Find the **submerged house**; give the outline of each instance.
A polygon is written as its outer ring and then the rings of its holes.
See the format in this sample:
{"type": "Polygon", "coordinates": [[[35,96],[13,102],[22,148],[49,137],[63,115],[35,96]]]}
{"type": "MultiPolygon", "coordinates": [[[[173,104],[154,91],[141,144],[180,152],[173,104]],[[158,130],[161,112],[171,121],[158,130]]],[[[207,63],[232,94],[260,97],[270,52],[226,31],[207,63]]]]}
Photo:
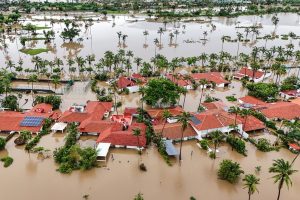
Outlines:
{"type": "Polygon", "coordinates": [[[290,102],[276,102],[274,103],[268,103],[266,108],[261,110],[262,113],[267,119],[272,120],[288,120],[290,121],[295,119],[300,118],[300,105],[290,102]]]}
{"type": "Polygon", "coordinates": [[[29,131],[32,133],[36,133],[40,132],[44,123],[45,119],[50,118],[54,120],[55,120],[59,117],[60,113],[60,111],[55,111],[51,110],[53,109],[52,105],[43,103],[42,104],[38,104],[36,105],[30,110],[26,112],[6,111],[0,111],[0,132],[8,133],[13,132],[29,131]]]}
{"type": "Polygon", "coordinates": [[[128,89],[130,93],[134,93],[139,91],[140,84],[145,84],[147,81],[142,75],[135,73],[131,75],[133,76],[127,77],[123,76],[118,79],[117,81],[117,85],[119,90],[122,90],[126,88],[128,89]]]}
{"type": "Polygon", "coordinates": [[[112,123],[108,121],[104,121],[103,119],[109,117],[109,115],[112,109],[113,103],[111,102],[88,101],[86,105],[85,106],[81,105],[75,105],[69,108],[69,110],[65,111],[58,120],[58,122],[69,123],[75,123],[79,125],[78,127],[78,131],[82,134],[86,134],[97,135],[102,131],[103,131],[104,127],[108,126],[112,123]]]}
{"type": "Polygon", "coordinates": [[[184,76],[180,74],[172,75],[174,74],[168,74],[164,76],[166,77],[166,78],[171,81],[177,85],[186,89],[189,90],[193,89],[192,83],[191,80],[188,79],[184,76]]]}
{"type": "Polygon", "coordinates": [[[279,92],[279,95],[285,100],[296,99],[294,98],[300,97],[300,90],[298,89],[294,89],[296,90],[287,90],[279,92]]]}
{"type": "Polygon", "coordinates": [[[218,130],[224,133],[228,133],[234,130],[237,130],[239,133],[243,133],[242,128],[242,123],[238,118],[236,121],[236,129],[232,126],[233,124],[234,126],[235,117],[224,111],[219,109],[216,109],[212,110],[208,110],[204,112],[200,113],[194,113],[191,118],[190,123],[192,127],[196,132],[197,134],[197,138],[200,139],[203,137],[207,136],[210,132],[216,131],[218,130]]]}
{"type": "MultiPolygon", "coordinates": [[[[151,117],[154,131],[156,135],[160,135],[164,138],[168,140],[180,140],[182,135],[181,127],[182,125],[179,121],[178,123],[177,117],[183,113],[185,111],[180,107],[171,107],[173,108],[160,109],[162,108],[151,109],[147,110],[148,115],[151,117]],[[165,110],[169,111],[172,117],[171,117],[166,120],[163,119],[163,114],[165,110]]],[[[196,138],[197,135],[193,128],[189,125],[183,133],[183,140],[186,140],[196,138]]]]}
{"type": "Polygon", "coordinates": [[[146,147],[146,125],[142,123],[133,123],[126,129],[125,130],[123,124],[119,123],[115,123],[114,125],[109,127],[100,134],[97,140],[97,144],[105,143],[109,143],[111,147],[121,148],[138,149],[142,149],[146,147]],[[140,135],[135,137],[134,132],[135,128],[140,130],[140,135]]]}
{"type": "Polygon", "coordinates": [[[267,104],[267,103],[255,97],[247,95],[247,96],[239,98],[238,100],[238,104],[239,103],[241,107],[247,108],[258,109],[265,107],[267,104]]]}
{"type": "Polygon", "coordinates": [[[207,81],[209,84],[208,83],[205,87],[204,85],[205,88],[210,87],[214,85],[218,88],[222,88],[227,87],[229,86],[230,82],[225,79],[220,72],[208,72],[206,73],[197,73],[191,74],[192,79],[198,82],[199,81],[202,79],[208,80],[207,81]]]}
{"type": "Polygon", "coordinates": [[[240,80],[245,77],[248,77],[250,81],[257,82],[263,81],[266,77],[267,78],[271,76],[271,73],[269,72],[264,72],[260,70],[254,71],[250,68],[246,67],[242,67],[238,72],[233,75],[233,78],[240,80]]]}

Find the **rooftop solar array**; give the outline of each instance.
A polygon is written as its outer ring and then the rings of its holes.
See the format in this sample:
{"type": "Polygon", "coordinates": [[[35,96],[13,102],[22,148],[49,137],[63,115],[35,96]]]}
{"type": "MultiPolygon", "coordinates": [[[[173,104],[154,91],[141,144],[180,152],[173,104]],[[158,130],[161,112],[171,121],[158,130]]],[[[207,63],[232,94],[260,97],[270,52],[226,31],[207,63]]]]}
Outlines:
{"type": "Polygon", "coordinates": [[[168,140],[164,141],[166,149],[167,154],[170,156],[174,156],[178,155],[178,151],[177,150],[172,143],[172,142],[171,140],[168,140]]]}
{"type": "Polygon", "coordinates": [[[21,121],[20,126],[25,127],[37,127],[41,125],[44,119],[43,117],[41,117],[27,116],[21,121]]]}
{"type": "Polygon", "coordinates": [[[190,119],[195,125],[197,125],[201,124],[201,120],[197,119],[195,116],[191,116],[190,119]]]}

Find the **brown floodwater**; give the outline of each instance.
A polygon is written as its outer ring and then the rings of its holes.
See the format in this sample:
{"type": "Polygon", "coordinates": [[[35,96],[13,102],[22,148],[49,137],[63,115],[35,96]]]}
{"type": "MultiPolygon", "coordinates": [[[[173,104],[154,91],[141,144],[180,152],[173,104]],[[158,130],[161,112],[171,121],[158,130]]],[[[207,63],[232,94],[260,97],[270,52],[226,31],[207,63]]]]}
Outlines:
{"type": "MultiPolygon", "coordinates": [[[[255,166],[262,166],[261,172],[257,175],[261,180],[261,184],[258,186],[259,192],[253,195],[253,199],[275,199],[277,190],[277,186],[273,182],[272,175],[268,173],[268,169],[271,165],[273,159],[278,158],[283,158],[288,160],[292,160],[294,155],[284,149],[277,152],[264,153],[257,151],[253,145],[247,143],[248,156],[244,157],[231,150],[227,145],[221,145],[217,160],[211,160],[206,153],[197,146],[195,141],[184,142],[183,149],[183,161],[181,166],[173,159],[173,166],[168,166],[163,160],[154,147],[150,147],[140,157],[135,150],[113,149],[109,153],[114,155],[114,161],[109,159],[106,167],[98,168],[83,172],[76,171],[69,175],[64,175],[54,170],[57,168],[52,158],[42,160],[35,154],[27,154],[22,147],[16,148],[12,139],[7,145],[7,151],[0,151],[0,156],[8,155],[14,158],[14,163],[8,168],[4,168],[0,165],[0,178],[1,198],[8,200],[29,199],[34,200],[43,199],[47,200],[58,199],[83,199],[82,196],[87,194],[92,199],[133,199],[134,195],[140,192],[144,194],[145,199],[154,199],[183,200],[193,196],[199,199],[213,199],[232,200],[247,199],[247,193],[244,189],[241,181],[234,185],[228,183],[217,178],[217,171],[219,164],[222,159],[231,159],[240,163],[245,173],[255,173],[255,166]],[[147,172],[141,172],[137,166],[143,162],[147,166],[147,172]]],[[[282,194],[282,199],[296,200],[299,196],[300,184],[300,172],[292,176],[293,187],[288,190],[284,188],[282,194]]],[[[63,144],[63,135],[59,134],[51,134],[43,138],[39,145],[52,149],[63,144]]],[[[300,169],[300,161],[297,160],[294,167],[296,169],[300,169]]],[[[175,148],[180,148],[178,143],[175,148]]]]}
{"type": "MultiPolygon", "coordinates": [[[[193,22],[187,23],[181,22],[179,27],[174,27],[173,23],[168,23],[166,29],[162,37],[162,48],[155,47],[153,40],[159,37],[157,30],[164,25],[161,23],[143,21],[146,16],[138,16],[139,21],[135,22],[128,22],[133,18],[127,15],[117,15],[114,21],[109,15],[108,21],[96,21],[89,27],[85,29],[83,22],[80,22],[82,31],[79,36],[84,41],[64,42],[59,35],[65,26],[61,23],[57,22],[52,27],[50,23],[51,18],[56,19],[73,18],[72,15],[68,16],[58,15],[49,15],[40,13],[40,15],[31,15],[30,18],[25,18],[25,23],[32,23],[36,25],[50,27],[56,32],[56,36],[52,43],[45,45],[43,40],[39,40],[27,42],[26,47],[31,48],[47,48],[51,50],[47,53],[42,53],[37,55],[44,59],[52,60],[56,57],[61,58],[64,62],[64,69],[67,76],[68,72],[67,59],[79,56],[85,57],[94,53],[97,61],[103,57],[105,51],[109,50],[115,52],[119,51],[119,47],[117,32],[119,31],[129,36],[126,40],[125,51],[131,50],[136,57],[140,57],[147,61],[153,57],[156,51],[170,59],[176,57],[198,56],[202,53],[219,53],[222,45],[221,38],[224,35],[231,36],[234,40],[236,37],[236,32],[241,32],[246,37],[242,29],[235,28],[238,26],[249,26],[258,23],[262,24],[263,28],[259,29],[260,35],[271,34],[274,30],[274,26],[271,21],[272,15],[254,16],[241,16],[237,18],[228,18],[214,17],[211,22],[216,26],[216,30],[212,30],[210,23],[199,23],[193,22]],[[177,39],[177,45],[169,45],[170,40],[169,33],[173,32],[177,29],[180,33],[177,39]],[[199,40],[203,38],[203,31],[208,31],[208,41],[204,44],[199,40]],[[144,49],[145,38],[143,33],[146,29],[149,33],[146,42],[148,47],[144,49]],[[194,41],[192,44],[185,41],[194,41]],[[184,29],[183,23],[186,25],[184,29]]],[[[8,47],[6,53],[1,49],[0,58],[0,66],[4,68],[8,59],[12,60],[16,63],[21,57],[24,62],[23,68],[33,68],[31,61],[31,56],[18,51],[22,46],[19,39],[20,35],[16,35],[13,33],[5,40],[8,47]]],[[[297,34],[300,33],[299,19],[297,14],[279,14],[279,24],[276,30],[276,34],[287,34],[292,31],[297,34]]],[[[266,47],[269,48],[273,46],[285,46],[291,42],[295,45],[295,50],[299,49],[299,40],[282,40],[280,38],[267,42],[266,47]]],[[[265,40],[255,40],[246,44],[240,44],[239,52],[249,53],[254,46],[260,47],[265,46],[265,40]]],[[[224,42],[224,50],[236,56],[237,48],[237,43],[231,42],[224,42]]],[[[87,18],[99,19],[102,15],[96,15],[88,12],[84,17],[87,18]]],[[[38,37],[43,37],[42,30],[37,30],[38,37]]],[[[250,32],[248,39],[256,38],[250,32]]],[[[131,71],[136,71],[135,65],[131,71]]],[[[22,32],[27,35],[26,31],[22,32]]],[[[176,43],[174,38],[173,43],[176,43]]]]}
{"type": "MultiPolygon", "coordinates": [[[[139,192],[143,193],[146,200],[153,199],[182,200],[187,199],[191,196],[201,199],[241,200],[247,198],[247,192],[243,189],[242,182],[232,185],[224,181],[219,180],[216,175],[219,162],[224,158],[232,159],[239,162],[246,173],[255,173],[255,166],[262,166],[262,171],[258,174],[262,183],[258,186],[259,192],[253,195],[253,200],[268,199],[276,199],[277,187],[268,171],[273,159],[280,158],[292,160],[294,155],[285,149],[275,152],[264,153],[257,151],[253,145],[247,143],[248,157],[244,157],[231,150],[227,145],[222,145],[217,160],[211,160],[205,152],[197,147],[196,141],[183,142],[183,162],[181,166],[173,159],[173,166],[169,167],[158,153],[155,147],[149,147],[140,157],[135,150],[111,149],[110,154],[114,155],[115,161],[109,159],[106,167],[97,168],[86,172],[76,171],[69,175],[64,175],[55,171],[57,167],[52,158],[42,159],[35,154],[29,154],[24,151],[24,147],[16,147],[13,142],[14,137],[7,145],[5,150],[0,151],[0,157],[9,155],[14,158],[14,163],[8,168],[0,167],[0,189],[1,199],[10,200],[28,199],[32,200],[73,199],[83,199],[83,195],[89,195],[89,199],[130,200],[139,192]],[[148,172],[141,172],[137,166],[142,162],[147,166],[148,172]]],[[[64,60],[69,57],[82,56],[94,53],[98,60],[106,50],[117,51],[119,46],[116,32],[121,31],[128,36],[126,50],[132,50],[136,56],[149,60],[154,54],[155,48],[153,42],[154,38],[159,37],[157,33],[158,28],[164,25],[160,23],[151,23],[143,21],[132,23],[125,22],[128,16],[117,16],[114,28],[111,21],[94,22],[92,27],[82,33],[83,41],[79,43],[64,43],[58,36],[50,46],[51,52],[39,54],[42,58],[53,59],[57,56],[64,60]],[[149,32],[148,41],[149,48],[143,48],[144,38],[142,33],[146,28],[149,32]]],[[[199,55],[203,52],[209,53],[221,51],[221,35],[230,35],[234,37],[237,31],[234,24],[238,21],[243,25],[261,22],[264,28],[259,30],[264,34],[271,33],[274,29],[271,20],[272,15],[264,15],[263,17],[245,16],[235,19],[213,18],[213,22],[217,27],[216,31],[210,32],[208,36],[209,41],[204,45],[200,43],[183,43],[184,40],[199,40],[202,36],[203,31],[211,29],[207,24],[187,23],[186,30],[179,28],[181,33],[178,37],[178,48],[171,47],[167,45],[169,41],[168,33],[174,29],[173,24],[168,24],[167,31],[162,37],[164,48],[157,51],[169,58],[187,56],[199,55]]],[[[84,104],[89,100],[96,100],[95,94],[91,92],[87,81],[82,81],[74,84],[69,91],[63,91],[61,110],[65,110],[74,103],[84,104]]],[[[24,68],[32,68],[31,57],[17,51],[21,46],[17,40],[5,40],[8,44],[8,52],[0,52],[0,66],[5,66],[8,57],[16,62],[21,57],[24,61],[24,68]]],[[[238,98],[244,96],[247,92],[241,85],[240,81],[233,81],[229,89],[205,90],[205,94],[221,99],[229,106],[235,104],[226,100],[226,96],[234,95],[238,98]]],[[[280,22],[276,34],[286,34],[291,31],[300,34],[300,28],[297,14],[279,14],[280,22]]],[[[52,150],[63,145],[65,134],[57,133],[52,133],[42,138],[38,145],[52,150]]],[[[294,200],[299,199],[300,189],[300,172],[292,176],[293,186],[289,191],[284,187],[282,194],[282,199],[294,200]]],[[[133,107],[140,106],[140,95],[137,93],[128,95],[119,95],[118,99],[123,105],[118,111],[122,112],[126,106],[133,107]]],[[[191,90],[187,95],[184,109],[188,111],[196,111],[201,93],[199,89],[195,91],[191,90]]],[[[30,108],[32,103],[32,94],[24,94],[20,102],[21,106],[27,98],[29,100],[22,108],[30,108]]],[[[236,43],[224,43],[224,50],[236,55],[236,43]]],[[[97,137],[84,137],[78,142],[82,145],[91,145],[97,137]]],[[[277,40],[267,42],[267,47],[285,45],[290,41],[277,40]]],[[[35,24],[51,26],[49,21],[31,21],[45,16],[33,16],[29,21],[35,24]]],[[[45,47],[42,41],[36,41],[27,46],[40,47],[45,47]]],[[[41,88],[49,88],[48,83],[34,83],[34,87],[41,88]]],[[[249,52],[252,46],[240,45],[241,52],[249,52]]],[[[274,141],[274,136],[265,134],[259,134],[255,137],[264,137],[274,141]]],[[[53,28],[57,32],[61,32],[63,25],[56,23],[53,28]]],[[[26,87],[28,83],[15,82],[14,87],[26,87]]],[[[294,168],[300,170],[300,161],[296,160],[294,168]]],[[[264,40],[256,42],[256,46],[264,46],[264,40]]],[[[299,49],[298,41],[294,40],[295,49],[299,49]]],[[[99,87],[109,87],[104,83],[99,83],[99,87]]],[[[178,103],[183,104],[183,96],[178,103]]],[[[58,19],[64,16],[53,16],[58,19]]],[[[63,90],[59,85],[58,91],[63,90]]],[[[297,72],[292,69],[291,74],[297,72]]],[[[49,87],[53,89],[53,84],[49,87]]],[[[179,145],[175,145],[178,150],[179,145]]]]}

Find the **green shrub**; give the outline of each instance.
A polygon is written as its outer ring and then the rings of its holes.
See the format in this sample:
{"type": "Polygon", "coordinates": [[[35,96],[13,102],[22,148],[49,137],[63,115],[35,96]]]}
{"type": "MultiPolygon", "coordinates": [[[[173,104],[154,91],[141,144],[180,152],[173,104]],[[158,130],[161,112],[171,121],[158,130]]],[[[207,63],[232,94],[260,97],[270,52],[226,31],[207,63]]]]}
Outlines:
{"type": "Polygon", "coordinates": [[[221,162],[220,165],[218,172],[218,176],[221,180],[225,180],[229,182],[230,183],[236,183],[240,176],[240,175],[244,173],[240,166],[237,162],[234,162],[230,160],[226,159],[221,162]]]}
{"type": "Polygon", "coordinates": [[[247,152],[245,143],[242,139],[232,136],[234,135],[229,135],[226,139],[226,141],[230,144],[233,149],[234,149],[239,153],[245,156],[247,156],[247,152]]]}
{"type": "Polygon", "coordinates": [[[3,150],[4,149],[6,144],[6,140],[4,138],[0,137],[0,150],[3,150]]]}
{"type": "Polygon", "coordinates": [[[207,150],[208,150],[209,146],[209,141],[207,139],[203,139],[199,141],[199,143],[202,149],[207,150]]]}
{"type": "Polygon", "coordinates": [[[3,165],[5,168],[10,166],[13,162],[13,158],[12,158],[8,156],[7,157],[1,158],[1,161],[5,164],[3,165]]]}
{"type": "Polygon", "coordinates": [[[275,150],[275,149],[270,142],[270,141],[264,138],[259,138],[256,143],[256,145],[257,149],[263,152],[269,152],[275,150]]]}
{"type": "Polygon", "coordinates": [[[226,96],[226,99],[231,102],[233,102],[238,101],[236,100],[238,99],[233,96],[226,96]]]}

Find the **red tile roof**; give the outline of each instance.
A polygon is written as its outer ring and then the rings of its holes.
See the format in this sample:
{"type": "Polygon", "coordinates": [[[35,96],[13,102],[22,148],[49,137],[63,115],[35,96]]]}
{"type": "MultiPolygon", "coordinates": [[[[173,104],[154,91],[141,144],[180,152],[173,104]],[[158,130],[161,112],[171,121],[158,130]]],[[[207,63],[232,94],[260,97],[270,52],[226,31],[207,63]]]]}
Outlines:
{"type": "Polygon", "coordinates": [[[52,106],[48,104],[42,103],[43,104],[38,104],[31,109],[30,111],[22,113],[21,112],[9,111],[4,111],[0,112],[0,131],[22,131],[24,130],[36,133],[40,131],[42,127],[43,123],[39,126],[35,127],[30,127],[20,126],[20,124],[26,116],[33,116],[37,117],[50,118],[54,119],[59,115],[59,111],[52,111],[52,106]]]}
{"type": "Polygon", "coordinates": [[[126,107],[124,111],[124,115],[131,115],[138,114],[138,108],[126,107]]]}
{"type": "MultiPolygon", "coordinates": [[[[251,78],[253,78],[253,70],[246,67],[244,67],[240,69],[239,72],[238,72],[233,76],[242,77],[247,76],[251,78]]],[[[257,79],[261,78],[264,74],[264,72],[260,71],[256,71],[254,75],[255,79],[257,79]]]]}
{"type": "Polygon", "coordinates": [[[272,119],[276,118],[279,119],[291,120],[296,118],[300,118],[300,105],[289,102],[277,102],[275,103],[269,103],[267,107],[267,108],[261,110],[261,111],[267,118],[272,119]]]}
{"type": "Polygon", "coordinates": [[[224,110],[226,107],[226,105],[221,101],[214,101],[216,102],[212,102],[206,103],[204,102],[200,104],[208,110],[220,109],[224,110]]]}
{"type": "Polygon", "coordinates": [[[237,119],[243,123],[243,130],[246,132],[252,131],[261,130],[265,128],[265,124],[263,122],[251,115],[247,116],[247,118],[245,118],[243,117],[239,115],[238,114],[237,119]],[[246,119],[246,124],[245,122],[246,119]]]}
{"type": "Polygon", "coordinates": [[[287,95],[296,97],[297,96],[299,95],[299,91],[297,90],[284,90],[286,91],[281,91],[281,93],[287,94],[287,95]]]}
{"type": "Polygon", "coordinates": [[[97,140],[97,143],[103,142],[106,143],[111,143],[112,145],[131,146],[136,146],[145,147],[146,145],[146,139],[145,135],[146,131],[146,125],[145,125],[141,123],[133,123],[129,128],[129,129],[124,131],[119,129],[115,129],[111,127],[102,132],[99,136],[97,140]],[[141,130],[141,134],[138,138],[139,138],[139,145],[137,137],[133,135],[133,130],[135,129],[139,129],[141,130]]]}
{"type": "Polygon", "coordinates": [[[119,125],[121,128],[122,126],[122,125],[115,122],[100,120],[96,121],[90,120],[85,120],[80,124],[78,128],[80,132],[91,133],[101,133],[107,129],[111,127],[119,125]]]}
{"type": "Polygon", "coordinates": [[[168,79],[174,83],[181,87],[184,87],[192,84],[191,81],[187,80],[185,80],[183,75],[178,74],[175,76],[174,74],[174,76],[171,74],[167,74],[166,77],[168,79]]]}
{"type": "Polygon", "coordinates": [[[291,148],[297,151],[300,151],[300,146],[298,144],[294,143],[290,143],[289,146],[291,148]]]}
{"type": "Polygon", "coordinates": [[[105,112],[110,111],[113,105],[113,103],[111,102],[103,102],[93,101],[89,101],[86,106],[84,112],[76,112],[71,110],[65,111],[62,115],[58,120],[58,121],[67,123],[76,122],[80,123],[86,120],[102,120],[103,116],[104,116],[105,112]]]}
{"type": "MultiPolygon", "coordinates": [[[[215,129],[229,126],[234,124],[234,116],[233,116],[226,112],[221,110],[212,110],[210,111],[206,111],[201,113],[195,114],[194,115],[200,122],[199,124],[195,124],[191,121],[190,120],[190,124],[198,130],[200,131],[204,130],[215,129]]],[[[241,121],[237,119],[236,122],[236,124],[242,124],[242,122],[241,121]]]]}
{"type": "MultiPolygon", "coordinates": [[[[171,123],[166,123],[166,124],[163,131],[163,138],[171,139],[173,140],[180,139],[182,134],[181,130],[181,123],[177,122],[179,123],[175,123],[169,124],[171,123]]],[[[189,125],[188,126],[184,132],[184,137],[193,137],[197,136],[197,134],[193,128],[189,125]]],[[[163,128],[163,124],[158,124],[160,125],[154,125],[153,127],[154,131],[157,135],[161,134],[162,128],[163,128]]]]}
{"type": "Polygon", "coordinates": [[[239,98],[239,100],[246,104],[250,104],[256,106],[262,105],[261,106],[268,104],[259,99],[255,97],[251,96],[244,96],[246,97],[239,98]]]}
{"type": "Polygon", "coordinates": [[[225,80],[225,79],[220,72],[210,72],[206,73],[197,73],[191,74],[191,76],[194,80],[198,80],[205,79],[210,82],[213,82],[217,84],[220,84],[225,83],[223,84],[231,83],[229,81],[225,80]]]}
{"type": "Polygon", "coordinates": [[[140,74],[138,73],[134,73],[130,76],[133,78],[142,82],[142,83],[146,83],[147,81],[147,79],[140,74]]]}
{"type": "Polygon", "coordinates": [[[120,77],[118,80],[117,85],[118,83],[118,88],[122,89],[127,87],[136,85],[136,83],[132,80],[130,78],[124,77],[120,77]]]}
{"type": "Polygon", "coordinates": [[[162,109],[164,108],[156,108],[147,110],[147,112],[153,120],[154,119],[161,119],[163,115],[164,110],[168,110],[171,114],[172,116],[176,116],[180,115],[180,114],[185,111],[180,107],[178,105],[177,107],[162,109]]]}

